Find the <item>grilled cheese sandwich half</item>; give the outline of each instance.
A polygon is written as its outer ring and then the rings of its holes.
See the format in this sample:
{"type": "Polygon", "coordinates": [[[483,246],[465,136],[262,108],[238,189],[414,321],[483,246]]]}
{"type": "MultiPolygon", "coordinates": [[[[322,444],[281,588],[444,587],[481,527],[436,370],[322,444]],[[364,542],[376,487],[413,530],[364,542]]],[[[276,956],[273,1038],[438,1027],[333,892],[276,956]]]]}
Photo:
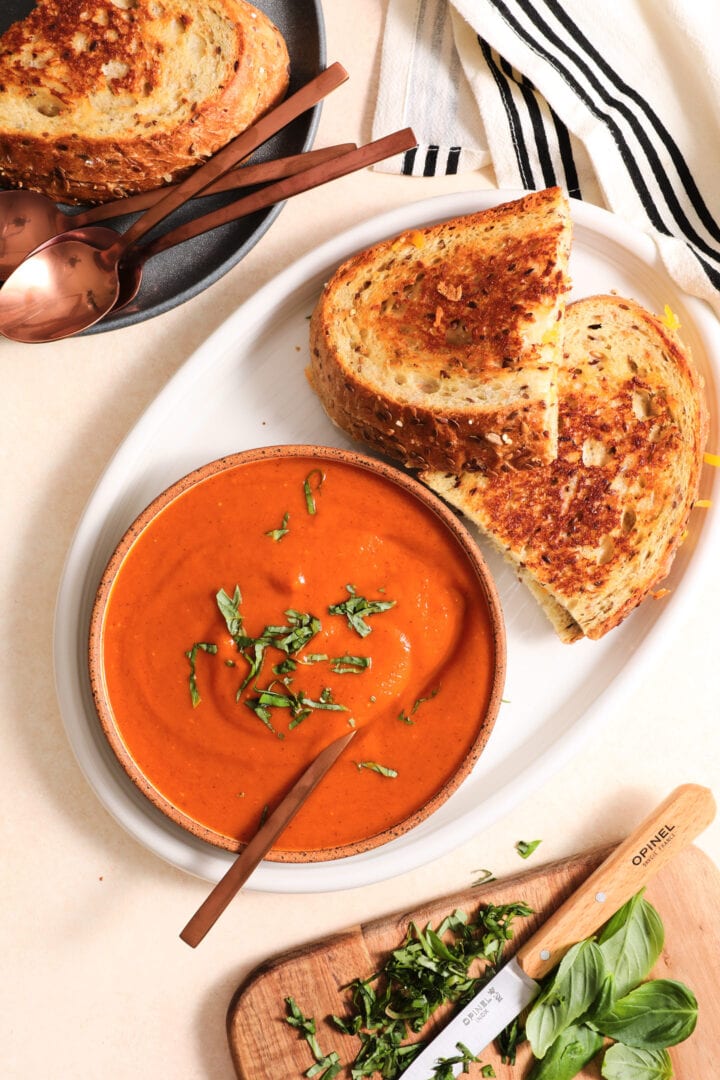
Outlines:
{"type": "Polygon", "coordinates": [[[595,296],[569,304],[565,314],[563,362],[559,374],[559,423],[558,454],[555,461],[532,471],[506,468],[492,472],[423,470],[421,479],[468,518],[505,554],[545,611],[562,640],[598,639],[615,627],[667,577],[697,495],[708,423],[701,379],[677,335],[637,303],[614,296],[595,296]]]}
{"type": "Polygon", "coordinates": [[[571,240],[570,203],[559,188],[549,188],[477,213],[406,232],[359,253],[342,265],[327,283],[311,317],[309,378],[330,418],[351,437],[413,468],[494,468],[504,462],[521,469],[551,462],[557,454],[557,373],[562,344],[562,322],[569,282],[568,265],[571,240]]]}

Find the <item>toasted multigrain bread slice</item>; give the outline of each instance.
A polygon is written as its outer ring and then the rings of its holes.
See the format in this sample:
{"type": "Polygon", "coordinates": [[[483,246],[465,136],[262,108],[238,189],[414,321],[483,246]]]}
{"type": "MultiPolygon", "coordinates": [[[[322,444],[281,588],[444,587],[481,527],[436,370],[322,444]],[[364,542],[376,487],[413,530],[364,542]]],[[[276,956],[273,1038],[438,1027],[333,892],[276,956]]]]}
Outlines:
{"type": "Polygon", "coordinates": [[[513,563],[565,642],[584,636],[596,640],[615,627],[667,576],[696,498],[707,428],[702,382],[678,336],[637,303],[614,296],[595,296],[569,304],[565,314],[563,363],[559,377],[559,452],[555,463],[530,471],[505,470],[494,474],[424,471],[421,479],[480,528],[513,563]]]}
{"type": "Polygon", "coordinates": [[[7,186],[25,186],[66,202],[100,202],[175,181],[234,137],[284,96],[288,83],[288,51],[282,35],[267,16],[243,0],[200,0],[189,5],[181,0],[42,0],[26,19],[12,25],[0,39],[0,180],[7,186]]]}
{"type": "Polygon", "coordinates": [[[568,201],[559,188],[549,188],[492,208],[405,233],[372,246],[344,263],[327,283],[312,315],[310,329],[311,360],[307,374],[329,417],[355,439],[412,467],[459,468],[467,464],[491,467],[505,461],[525,467],[553,460],[557,450],[556,375],[568,279],[571,224],[568,201]]]}

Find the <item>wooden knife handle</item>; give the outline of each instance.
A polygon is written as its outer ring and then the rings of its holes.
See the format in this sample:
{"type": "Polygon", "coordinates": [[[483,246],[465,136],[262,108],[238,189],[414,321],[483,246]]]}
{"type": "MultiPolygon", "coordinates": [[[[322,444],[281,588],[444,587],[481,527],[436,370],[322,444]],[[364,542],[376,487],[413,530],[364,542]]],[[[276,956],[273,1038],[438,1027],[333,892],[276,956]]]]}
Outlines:
{"type": "Polygon", "coordinates": [[[715,814],[715,802],[709,788],[688,784],[676,788],[613,852],[519,950],[516,956],[521,967],[531,978],[540,979],[556,966],[572,945],[591,935],[654,876],[675,854],[688,844],[711,823],[715,814]]]}

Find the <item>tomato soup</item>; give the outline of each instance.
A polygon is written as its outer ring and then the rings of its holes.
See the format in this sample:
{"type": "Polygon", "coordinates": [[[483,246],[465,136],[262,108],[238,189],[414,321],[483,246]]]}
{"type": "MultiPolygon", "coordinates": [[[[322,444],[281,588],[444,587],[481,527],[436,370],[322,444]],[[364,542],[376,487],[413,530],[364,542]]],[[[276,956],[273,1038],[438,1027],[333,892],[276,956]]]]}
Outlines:
{"type": "Polygon", "coordinates": [[[393,469],[333,452],[285,454],[269,450],[222,460],[192,475],[142,514],[112,560],[98,596],[91,635],[93,689],[103,725],[121,762],[160,808],[209,842],[234,850],[248,841],[309,763],[331,741],[354,727],[358,733],[280,838],[269,858],[285,860],[335,858],[392,838],[445,799],[472,767],[488,736],[499,702],[504,665],[504,641],[498,604],[479,557],[451,514],[433,496],[417,497],[415,481],[395,482],[393,469]]]}

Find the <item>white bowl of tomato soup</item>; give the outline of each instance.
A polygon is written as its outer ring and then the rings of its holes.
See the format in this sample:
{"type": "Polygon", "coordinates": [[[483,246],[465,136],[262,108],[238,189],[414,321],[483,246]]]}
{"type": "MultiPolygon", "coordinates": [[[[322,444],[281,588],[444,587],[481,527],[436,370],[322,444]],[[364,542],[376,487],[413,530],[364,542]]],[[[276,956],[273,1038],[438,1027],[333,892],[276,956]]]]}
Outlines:
{"type": "Polygon", "coordinates": [[[234,852],[243,848],[308,764],[333,739],[355,727],[355,738],[282,834],[267,859],[288,862],[332,860],[364,852],[409,831],[446,801],[471,771],[488,740],[499,709],[505,676],[505,634],[499,598],[478,546],[453,512],[418,482],[395,467],[352,451],[316,446],[277,446],[242,452],[209,463],[177,481],[148,506],[123,536],[102,578],[92,612],[89,648],[90,681],[99,721],[118,762],[148,799],[174,822],[205,842],[234,852]]]}

